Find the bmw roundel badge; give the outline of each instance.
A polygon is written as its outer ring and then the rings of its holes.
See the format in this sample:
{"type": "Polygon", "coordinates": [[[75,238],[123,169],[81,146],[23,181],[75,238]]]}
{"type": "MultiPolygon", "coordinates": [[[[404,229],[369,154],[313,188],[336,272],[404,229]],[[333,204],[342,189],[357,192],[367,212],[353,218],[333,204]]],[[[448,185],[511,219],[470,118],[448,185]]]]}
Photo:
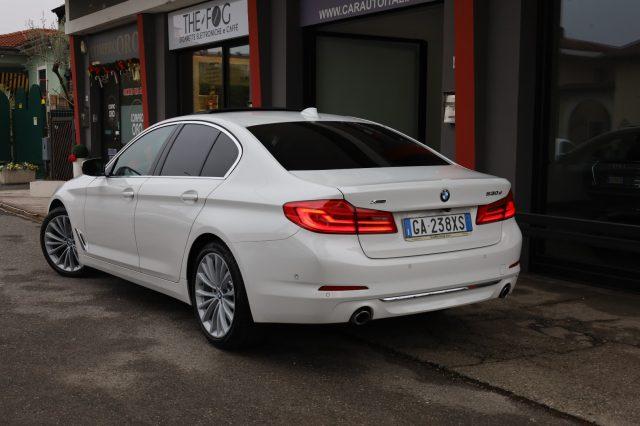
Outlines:
{"type": "Polygon", "coordinates": [[[447,202],[450,198],[450,194],[449,190],[445,189],[443,189],[440,194],[440,198],[442,202],[447,202]]]}

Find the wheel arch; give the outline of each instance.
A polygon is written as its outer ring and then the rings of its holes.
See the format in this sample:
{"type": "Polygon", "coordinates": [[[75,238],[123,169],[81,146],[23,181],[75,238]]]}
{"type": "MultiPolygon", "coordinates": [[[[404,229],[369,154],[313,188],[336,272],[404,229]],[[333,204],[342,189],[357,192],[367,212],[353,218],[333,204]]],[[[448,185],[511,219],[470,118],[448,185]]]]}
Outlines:
{"type": "Polygon", "coordinates": [[[66,208],[64,204],[61,200],[56,198],[51,201],[49,205],[48,212],[50,212],[58,208],[64,208],[66,211],[66,208]]]}
{"type": "MultiPolygon", "coordinates": [[[[227,243],[223,239],[216,235],[210,232],[206,232],[198,236],[193,242],[190,247],[187,259],[186,270],[186,279],[188,284],[190,278],[193,271],[195,260],[198,254],[203,247],[207,244],[212,242],[216,242],[221,244],[229,250],[233,255],[233,252],[227,243]]],[[[237,263],[237,257],[236,260],[237,263]]]]}

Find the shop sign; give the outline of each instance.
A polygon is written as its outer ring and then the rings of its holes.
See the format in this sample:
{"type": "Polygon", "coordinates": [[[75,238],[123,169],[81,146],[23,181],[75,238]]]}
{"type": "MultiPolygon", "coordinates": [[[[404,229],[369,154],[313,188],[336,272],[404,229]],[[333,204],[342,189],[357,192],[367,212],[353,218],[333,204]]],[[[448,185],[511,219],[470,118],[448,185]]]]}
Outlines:
{"type": "Polygon", "coordinates": [[[136,24],[127,26],[104,32],[95,35],[91,35],[88,40],[88,50],[90,63],[96,62],[103,63],[107,63],[139,57],[138,34],[136,24]]]}
{"type": "Polygon", "coordinates": [[[302,26],[312,25],[344,19],[383,11],[420,4],[432,2],[435,0],[301,0],[300,5],[300,17],[302,26]]]}
{"type": "Polygon", "coordinates": [[[249,34],[248,25],[247,0],[229,0],[225,1],[214,1],[201,4],[169,13],[168,20],[169,50],[172,50],[216,42],[227,39],[245,36],[249,34]]]}

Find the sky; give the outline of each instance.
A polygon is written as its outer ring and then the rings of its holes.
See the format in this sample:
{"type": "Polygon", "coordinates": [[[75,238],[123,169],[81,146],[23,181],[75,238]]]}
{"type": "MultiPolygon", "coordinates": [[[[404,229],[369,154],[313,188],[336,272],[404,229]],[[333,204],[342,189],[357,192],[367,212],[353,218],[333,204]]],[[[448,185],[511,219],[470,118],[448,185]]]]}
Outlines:
{"type": "Polygon", "coordinates": [[[51,26],[51,24],[57,22],[56,17],[50,10],[65,3],[64,0],[0,0],[0,34],[8,33],[28,28],[27,23],[29,19],[33,20],[39,27],[43,11],[47,22],[47,26],[51,26]]]}
{"type": "Polygon", "coordinates": [[[562,0],[562,23],[567,37],[601,43],[619,47],[640,40],[640,0],[562,0]]]}

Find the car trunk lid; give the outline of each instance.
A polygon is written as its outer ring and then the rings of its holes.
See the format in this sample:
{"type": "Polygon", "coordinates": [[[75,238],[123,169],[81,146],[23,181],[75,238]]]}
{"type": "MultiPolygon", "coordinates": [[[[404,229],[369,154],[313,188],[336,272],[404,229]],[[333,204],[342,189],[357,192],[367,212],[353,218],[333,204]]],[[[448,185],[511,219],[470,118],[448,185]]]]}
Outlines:
{"type": "Polygon", "coordinates": [[[491,203],[506,196],[510,188],[508,181],[476,172],[456,165],[436,166],[310,171],[297,171],[291,173],[302,179],[338,188],[344,195],[345,199],[357,207],[393,212],[398,231],[394,234],[359,235],[359,240],[365,254],[371,258],[389,258],[424,255],[471,249],[495,244],[500,241],[502,232],[501,222],[479,225],[475,224],[477,206],[491,203]],[[403,226],[403,219],[453,215],[468,215],[467,222],[472,228],[470,232],[460,232],[423,238],[408,238],[403,226]],[[441,195],[445,189],[450,198],[443,202],[441,195]]]}

